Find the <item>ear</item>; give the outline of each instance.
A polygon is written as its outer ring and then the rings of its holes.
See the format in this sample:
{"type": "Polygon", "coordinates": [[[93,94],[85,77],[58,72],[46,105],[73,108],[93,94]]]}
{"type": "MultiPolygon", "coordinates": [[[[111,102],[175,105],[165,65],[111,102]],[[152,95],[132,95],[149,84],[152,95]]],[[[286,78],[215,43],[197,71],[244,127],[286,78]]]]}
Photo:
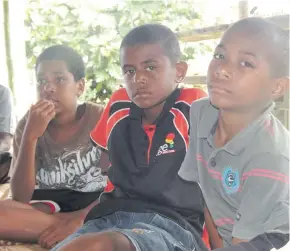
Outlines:
{"type": "Polygon", "coordinates": [[[288,77],[283,77],[275,80],[274,89],[273,87],[272,94],[272,99],[275,100],[279,98],[284,95],[288,90],[289,92],[289,82],[290,78],[288,77]]]}
{"type": "Polygon", "coordinates": [[[178,83],[182,82],[184,79],[186,75],[188,67],[187,63],[183,61],[176,63],[176,77],[175,82],[178,83]]]}
{"type": "Polygon", "coordinates": [[[84,78],[80,79],[77,83],[77,87],[76,92],[78,98],[82,95],[85,89],[85,79],[84,78]]]}

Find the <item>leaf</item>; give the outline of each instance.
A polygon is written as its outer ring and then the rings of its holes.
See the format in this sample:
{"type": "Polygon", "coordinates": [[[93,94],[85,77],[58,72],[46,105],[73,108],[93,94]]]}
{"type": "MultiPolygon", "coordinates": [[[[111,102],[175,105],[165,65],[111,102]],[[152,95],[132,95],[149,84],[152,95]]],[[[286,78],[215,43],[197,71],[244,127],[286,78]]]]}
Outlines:
{"type": "Polygon", "coordinates": [[[96,81],[98,82],[102,82],[108,79],[110,78],[108,77],[110,77],[108,73],[104,71],[100,72],[97,72],[96,75],[96,81]]]}
{"type": "Polygon", "coordinates": [[[120,77],[121,75],[121,71],[120,66],[116,64],[112,64],[109,68],[108,72],[110,75],[112,77],[116,79],[120,77]]]}
{"type": "MultiPolygon", "coordinates": [[[[97,86],[91,91],[89,87],[82,98],[88,100],[92,100],[96,102],[106,102],[113,91],[117,88],[116,79],[122,78],[119,63],[119,47],[122,39],[131,29],[137,25],[148,23],[162,23],[175,31],[182,30],[189,30],[196,26],[201,17],[194,9],[191,0],[176,1],[156,0],[128,0],[118,1],[111,7],[103,7],[99,4],[88,4],[86,9],[75,1],[58,0],[52,1],[29,0],[29,4],[26,11],[25,24],[29,38],[26,42],[26,48],[27,62],[29,69],[33,68],[37,57],[43,50],[49,46],[56,44],[66,44],[70,46],[80,53],[84,58],[86,62],[86,77],[88,81],[97,80],[97,86]],[[84,13],[89,13],[85,17],[84,13]],[[87,20],[89,16],[91,19],[87,20]]],[[[181,47],[184,53],[183,58],[187,60],[195,57],[195,55],[212,50],[211,45],[206,44],[199,46],[200,50],[194,45],[181,43],[181,47]]]]}

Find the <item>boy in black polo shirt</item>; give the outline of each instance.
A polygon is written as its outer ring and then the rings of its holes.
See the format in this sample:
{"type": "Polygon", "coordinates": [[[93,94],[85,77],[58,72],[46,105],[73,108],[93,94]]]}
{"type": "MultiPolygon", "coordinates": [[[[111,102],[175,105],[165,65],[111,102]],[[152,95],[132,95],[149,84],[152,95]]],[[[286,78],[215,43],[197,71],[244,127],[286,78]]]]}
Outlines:
{"type": "Polygon", "coordinates": [[[93,141],[104,149],[108,151],[111,163],[108,175],[115,187],[113,193],[106,193],[101,196],[99,205],[90,212],[87,218],[88,222],[76,233],[60,244],[53,250],[115,250],[158,251],[169,250],[206,250],[201,239],[203,220],[203,200],[201,192],[197,183],[188,184],[180,179],[177,174],[185,155],[188,146],[189,132],[189,112],[190,104],[195,100],[207,95],[199,89],[178,89],[178,83],[182,81],[187,72],[187,64],[180,61],[180,48],[177,38],[171,30],[164,26],[156,24],[150,24],[135,28],[123,39],[120,52],[120,59],[125,81],[125,88],[114,93],[101,119],[91,135],[93,141]]]}

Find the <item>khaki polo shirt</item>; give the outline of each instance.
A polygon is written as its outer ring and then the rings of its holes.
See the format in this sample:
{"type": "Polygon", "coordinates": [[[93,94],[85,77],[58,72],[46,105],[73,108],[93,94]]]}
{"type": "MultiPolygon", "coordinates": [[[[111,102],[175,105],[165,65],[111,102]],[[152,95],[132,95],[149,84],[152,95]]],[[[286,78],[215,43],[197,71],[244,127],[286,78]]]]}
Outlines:
{"type": "Polygon", "coordinates": [[[224,239],[224,246],[231,245],[233,237],[241,239],[249,240],[262,233],[274,231],[283,232],[289,232],[289,133],[279,120],[270,113],[274,107],[274,103],[255,121],[249,125],[224,146],[219,148],[215,147],[213,138],[215,131],[219,114],[219,110],[210,104],[208,98],[193,102],[190,113],[190,143],[188,151],[179,173],[180,177],[188,181],[195,181],[200,184],[205,200],[220,235],[224,239]]]}

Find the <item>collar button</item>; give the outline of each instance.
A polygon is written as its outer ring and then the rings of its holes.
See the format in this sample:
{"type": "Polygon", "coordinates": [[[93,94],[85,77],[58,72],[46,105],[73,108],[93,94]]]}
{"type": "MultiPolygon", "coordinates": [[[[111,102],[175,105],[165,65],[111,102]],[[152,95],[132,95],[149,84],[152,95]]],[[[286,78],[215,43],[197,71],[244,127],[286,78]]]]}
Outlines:
{"type": "Polygon", "coordinates": [[[215,167],[216,166],[216,162],[215,158],[211,158],[210,161],[210,163],[211,167],[215,167]]]}

